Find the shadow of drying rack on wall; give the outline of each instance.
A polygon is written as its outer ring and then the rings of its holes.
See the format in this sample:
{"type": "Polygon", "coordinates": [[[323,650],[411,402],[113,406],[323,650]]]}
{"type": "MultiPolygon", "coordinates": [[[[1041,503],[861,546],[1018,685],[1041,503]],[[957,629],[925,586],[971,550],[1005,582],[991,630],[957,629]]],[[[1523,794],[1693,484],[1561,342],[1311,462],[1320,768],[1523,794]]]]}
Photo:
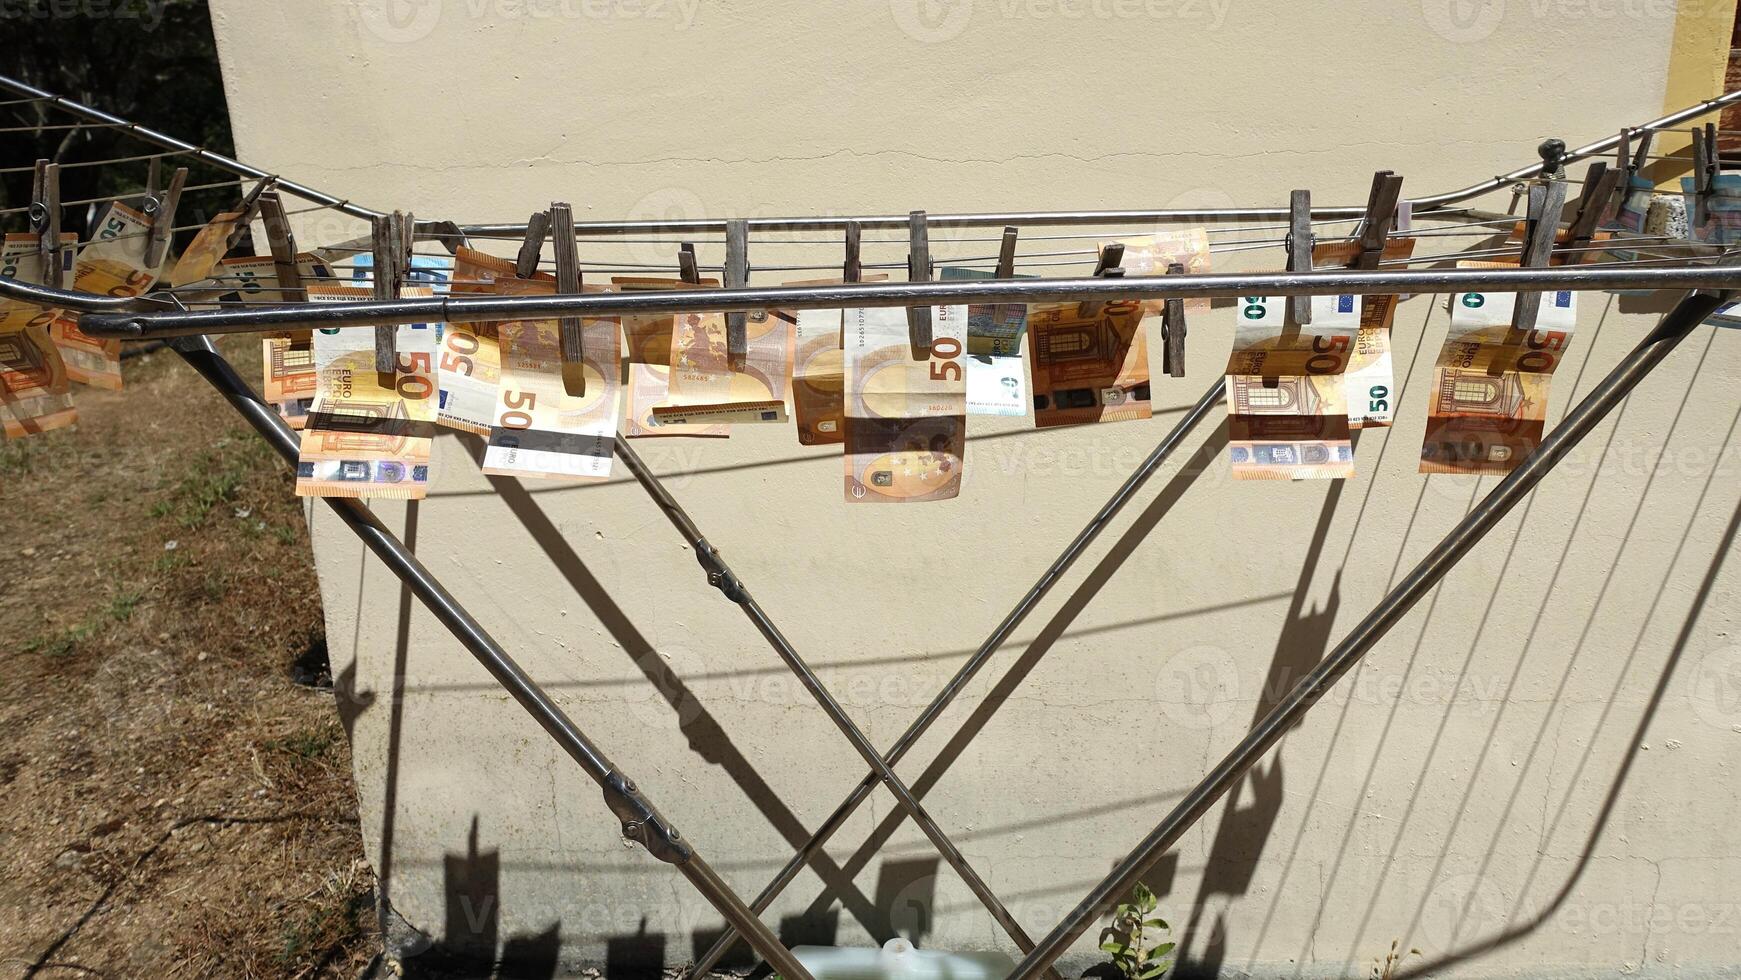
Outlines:
{"type": "MultiPolygon", "coordinates": [[[[728,288],[595,295],[376,300],[325,304],[288,303],[191,311],[171,293],[119,299],[0,279],[0,297],[76,312],[81,330],[96,337],[167,341],[294,468],[299,454],[298,436],[214,348],[207,335],[420,322],[456,322],[652,313],[853,307],[1207,298],[1253,295],[1408,294],[1484,289],[1538,297],[1544,289],[1691,289],[1526,458],[1488,493],[1329,653],[1259,716],[1244,738],[1038,943],[1027,935],[894,769],[1067,571],[1201,425],[1225,395],[1225,380],[1217,380],[1180,418],[886,752],[876,750],[680,505],[624,438],[614,439],[614,451],[695,553],[710,585],[739,607],[868,765],[867,774],[760,893],[747,903],[714,872],[688,837],[682,835],[376,516],[355,498],[327,498],[326,503],[599,786],[625,837],[678,870],[723,917],[729,926],[692,968],[692,976],[707,972],[740,937],[787,980],[810,980],[810,975],[759,917],[882,782],[1025,955],[1010,980],[1056,975],[1052,965],[1095,921],[1106,914],[1255,763],[1673,350],[1741,287],[1740,253],[1698,247],[1667,264],[1647,259],[1587,266],[1580,254],[1559,265],[1525,259],[1517,269],[1380,269],[1401,179],[1380,173],[1367,207],[1313,207],[1298,195],[1290,208],[1049,212],[574,223],[574,235],[725,234],[729,264],[741,264],[748,233],[844,231],[854,248],[863,229],[907,229],[919,247],[928,228],[1093,227],[1174,222],[1288,222],[1290,236],[1256,244],[1306,252],[1307,264],[1285,273],[1012,280],[1008,253],[1015,234],[1006,230],[998,279],[931,283],[928,267],[913,266],[909,282],[750,288],[726,269],[728,288]],[[1359,222],[1350,237],[1372,261],[1341,271],[1308,271],[1313,223],[1359,222]]],[[[1740,90],[1573,150],[1544,143],[1541,162],[1454,192],[1406,202],[1419,213],[1491,227],[1518,219],[1456,206],[1491,192],[1563,183],[1563,164],[1620,149],[1622,170],[1634,174],[1647,155],[1629,156],[1630,133],[1645,137],[1741,101],[1740,90]]],[[[95,125],[119,128],[142,141],[354,218],[376,222],[383,214],[2,76],[0,90],[95,125]]],[[[453,247],[469,238],[520,238],[527,225],[416,222],[409,235],[453,247]]],[[[1601,215],[1618,175],[1597,162],[1586,181],[1582,214],[1601,215]]],[[[1558,231],[1560,214],[1542,209],[1532,216],[1558,231]]],[[[929,323],[913,321],[915,346],[927,338],[929,323]]]]}

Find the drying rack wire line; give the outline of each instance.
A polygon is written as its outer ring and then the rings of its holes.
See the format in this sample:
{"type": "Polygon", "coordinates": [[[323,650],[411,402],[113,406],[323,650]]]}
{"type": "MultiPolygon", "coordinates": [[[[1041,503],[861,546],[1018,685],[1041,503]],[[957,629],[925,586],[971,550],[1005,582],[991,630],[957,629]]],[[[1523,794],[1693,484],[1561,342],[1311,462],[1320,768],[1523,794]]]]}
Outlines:
{"type": "MultiPolygon", "coordinates": [[[[169,135],[0,74],[0,91],[47,103],[80,119],[114,125],[143,141],[180,154],[190,154],[208,164],[251,179],[276,177],[279,191],[333,208],[363,221],[385,214],[315,189],[169,135]]],[[[1287,208],[1165,209],[936,214],[927,216],[932,228],[964,227],[1082,225],[1219,220],[1288,220],[1287,208]]],[[[795,230],[844,230],[848,222],[856,222],[865,230],[905,229],[910,215],[771,217],[746,219],[750,231],[795,230]]],[[[686,219],[670,221],[592,221],[575,223],[576,235],[614,235],[645,231],[725,234],[726,219],[686,219]]],[[[1409,200],[1417,208],[1434,208],[1470,200],[1542,174],[1544,163],[1538,162],[1457,190],[1409,200]]],[[[1666,130],[1741,101],[1741,88],[1631,128],[1638,130],[1666,130]]],[[[525,234],[525,223],[457,225],[465,236],[519,238],[525,234]]],[[[1618,133],[1568,151],[1562,161],[1567,164],[1613,150],[1621,140],[1618,133]]],[[[1366,212],[1363,206],[1313,207],[1313,219],[1358,219],[1366,212]]],[[[420,233],[438,233],[436,221],[418,221],[420,233]]]]}

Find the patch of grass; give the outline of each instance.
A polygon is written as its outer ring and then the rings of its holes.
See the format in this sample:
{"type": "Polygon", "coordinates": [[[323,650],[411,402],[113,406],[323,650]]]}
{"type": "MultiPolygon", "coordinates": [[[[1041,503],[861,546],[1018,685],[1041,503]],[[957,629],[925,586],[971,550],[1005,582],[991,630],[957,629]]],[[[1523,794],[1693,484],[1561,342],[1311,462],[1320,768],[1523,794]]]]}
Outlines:
{"type": "Polygon", "coordinates": [[[373,907],[368,890],[347,895],[322,895],[317,905],[300,919],[284,924],[282,932],[282,944],[277,963],[286,968],[313,960],[323,962],[336,951],[350,948],[360,942],[366,934],[365,926],[373,907]]]}
{"type": "Polygon", "coordinates": [[[296,731],[288,735],[267,740],[262,744],[264,749],[283,753],[303,759],[315,761],[324,760],[340,746],[340,728],[335,724],[321,724],[316,726],[296,731]]]}
{"type": "Polygon", "coordinates": [[[232,434],[217,440],[212,447],[200,453],[191,463],[188,474],[171,487],[168,496],[153,505],[151,516],[174,519],[182,527],[192,529],[203,525],[214,509],[231,502],[247,478],[268,463],[268,448],[259,440],[232,434]]]}
{"type": "Polygon", "coordinates": [[[123,622],[130,619],[135,609],[144,596],[144,592],[140,590],[125,590],[112,597],[106,611],[110,619],[119,622],[123,622]]]}
{"type": "Polygon", "coordinates": [[[79,646],[89,640],[95,632],[95,626],[91,624],[85,624],[55,632],[38,635],[25,644],[24,653],[41,653],[50,657],[65,657],[76,651],[79,646]]]}
{"type": "Polygon", "coordinates": [[[229,593],[229,587],[221,571],[214,570],[208,573],[202,581],[201,592],[207,599],[214,602],[221,601],[229,593]]]}
{"type": "Polygon", "coordinates": [[[178,569],[187,565],[190,561],[184,556],[174,552],[168,552],[154,560],[152,568],[155,573],[162,574],[178,569]]]}
{"type": "Polygon", "coordinates": [[[0,476],[25,476],[34,472],[39,465],[47,465],[57,449],[66,441],[64,434],[57,431],[20,439],[0,440],[0,476]]]}

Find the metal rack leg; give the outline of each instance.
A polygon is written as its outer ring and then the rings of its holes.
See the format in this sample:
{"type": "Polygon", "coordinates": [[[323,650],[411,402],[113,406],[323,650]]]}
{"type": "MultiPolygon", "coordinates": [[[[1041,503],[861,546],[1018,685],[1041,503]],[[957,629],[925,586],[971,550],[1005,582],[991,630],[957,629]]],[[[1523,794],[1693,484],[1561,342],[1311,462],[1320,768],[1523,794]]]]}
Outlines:
{"type": "MultiPolygon", "coordinates": [[[[737,604],[874,772],[875,778],[884,783],[901,806],[1024,954],[1034,948],[1033,941],[891,767],[774,624],[686,512],[623,438],[616,439],[616,451],[656,504],[691,545],[708,578],[708,582],[737,604]]],[[[1061,980],[1050,968],[1045,970],[1053,980],[1061,980]]]]}
{"type": "MultiPolygon", "coordinates": [[[[636,787],[585,735],[377,517],[356,499],[326,498],[327,503],[337,515],[428,608],[516,700],[603,790],[606,804],[622,823],[622,835],[641,844],[655,857],[675,866],[736,929],[745,930],[754,948],[785,977],[812,980],[808,972],[636,787]]],[[[172,340],[173,346],[281,456],[294,466],[300,450],[297,435],[249,387],[204,336],[172,340]]]]}
{"type": "Polygon", "coordinates": [[[1050,967],[1092,923],[1104,916],[1207,810],[1423,597],[1697,326],[1726,299],[1721,296],[1698,292],[1683,299],[1634,350],[1629,353],[1516,470],[1508,475],[1389,593],[1317,667],[1307,674],[1163,820],[1017,967],[1007,980],[1029,980],[1050,967]]]}
{"type": "MultiPolygon", "coordinates": [[[[1225,380],[1218,378],[1056,559],[901,736],[884,757],[887,765],[895,766],[981,670],[1024,619],[1140,489],[1214,409],[1225,393],[1225,380]]],[[[864,778],[752,902],[750,907],[760,914],[768,908],[790,882],[795,879],[816,852],[848,821],[882,778],[875,769],[864,778]]],[[[698,977],[710,970],[740,937],[728,929],[690,970],[690,977],[698,977]]]]}

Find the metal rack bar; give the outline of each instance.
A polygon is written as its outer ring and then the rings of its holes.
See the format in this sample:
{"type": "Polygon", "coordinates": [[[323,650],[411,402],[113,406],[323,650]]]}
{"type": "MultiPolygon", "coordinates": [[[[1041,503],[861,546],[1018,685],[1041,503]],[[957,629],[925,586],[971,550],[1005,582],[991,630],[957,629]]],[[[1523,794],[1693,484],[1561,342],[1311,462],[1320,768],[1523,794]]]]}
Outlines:
{"type": "MultiPolygon", "coordinates": [[[[1225,378],[1219,378],[1161,440],[1158,445],[1067,546],[884,755],[886,766],[895,766],[940,717],[1059,580],[1187,438],[1206,419],[1225,394],[1225,378]]],[[[881,779],[879,770],[872,769],[749,905],[759,916],[799,874],[813,856],[850,819],[881,779]]],[[[704,976],[740,937],[728,928],[687,972],[691,980],[704,976]]]]}
{"type": "Polygon", "coordinates": [[[1030,980],[1064,953],[1094,921],[1106,914],[1251,766],[1290,730],[1348,670],[1352,667],[1489,532],[1658,365],[1700,324],[1731,296],[1699,292],[1683,299],[1567,416],[1524,462],[1507,476],[1306,676],[1262,717],[1226,757],[1175,806],[1144,840],[1042,940],[1038,949],[1024,958],[1006,980],[1030,980]]]}
{"type": "MultiPolygon", "coordinates": [[[[89,335],[128,339],[367,326],[390,323],[465,322],[697,312],[928,306],[985,303],[1046,303],[1163,298],[1228,298],[1246,295],[1402,294],[1471,291],[1670,289],[1728,288],[1741,283],[1741,271],[1689,263],[1678,268],[1574,265],[1534,268],[1366,270],[1055,279],[902,282],[658,291],[570,296],[491,296],[263,306],[215,310],[135,312],[142,301],[101,297],[0,280],[0,296],[56,307],[91,311],[81,318],[80,328],[89,335]]],[[[145,299],[161,311],[163,303],[145,299]]]]}
{"type": "MultiPolygon", "coordinates": [[[[615,439],[615,451],[655,503],[691,547],[712,586],[740,608],[853,747],[872,766],[873,778],[886,784],[900,806],[926,834],[945,861],[969,887],[1002,928],[1025,953],[1035,948],[1032,939],[931,817],[920,802],[852,720],[805,661],[792,646],[671,493],[662,484],[623,437],[615,439]]],[[[1054,980],[1063,980],[1048,968],[1046,974],[1054,980]]]]}
{"type": "MultiPolygon", "coordinates": [[[[647,801],[633,782],[603,753],[375,515],[356,498],[324,498],[333,511],[422,602],[603,791],[607,807],[622,821],[623,837],[636,841],[661,861],[674,865],[734,928],[744,930],[754,948],[784,976],[808,980],[812,976],[665,818],[647,801]]],[[[181,338],[172,344],[177,353],[218,391],[273,449],[294,467],[300,451],[297,435],[241,378],[205,337],[181,338]]]]}

